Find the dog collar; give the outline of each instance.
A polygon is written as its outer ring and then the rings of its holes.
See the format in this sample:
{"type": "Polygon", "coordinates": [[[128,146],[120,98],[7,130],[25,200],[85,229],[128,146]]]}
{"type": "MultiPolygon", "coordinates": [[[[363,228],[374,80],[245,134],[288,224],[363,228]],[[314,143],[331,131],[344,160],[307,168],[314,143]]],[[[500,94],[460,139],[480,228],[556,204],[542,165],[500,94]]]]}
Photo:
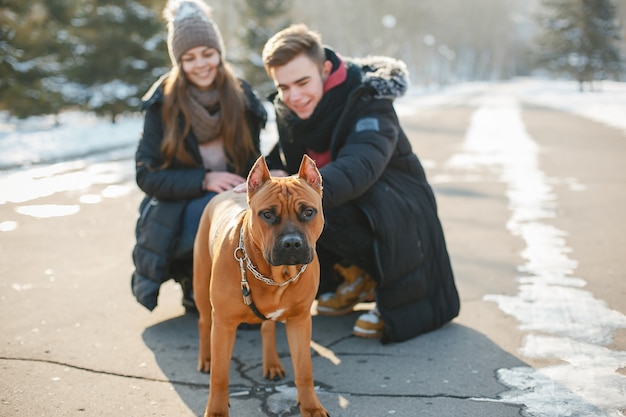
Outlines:
{"type": "Polygon", "coordinates": [[[264,320],[268,320],[255,306],[252,299],[250,287],[246,277],[245,266],[252,273],[254,277],[268,285],[282,287],[296,281],[306,269],[308,265],[307,264],[303,264],[299,272],[287,281],[279,283],[261,274],[252,263],[245,250],[243,236],[243,226],[240,230],[239,246],[235,249],[233,254],[236,260],[239,262],[241,275],[241,286],[243,299],[244,303],[250,307],[256,316],[264,320]]]}
{"type": "Polygon", "coordinates": [[[242,276],[245,275],[243,266],[243,262],[245,261],[247,269],[252,273],[255,278],[269,285],[282,287],[287,285],[297,280],[306,269],[308,265],[307,264],[303,264],[299,272],[294,276],[285,282],[279,283],[275,281],[270,278],[266,277],[259,272],[252,263],[245,250],[243,236],[243,226],[240,230],[239,246],[235,249],[234,254],[235,259],[239,261],[242,272],[242,276]],[[243,256],[241,257],[237,256],[240,251],[243,256]]]}

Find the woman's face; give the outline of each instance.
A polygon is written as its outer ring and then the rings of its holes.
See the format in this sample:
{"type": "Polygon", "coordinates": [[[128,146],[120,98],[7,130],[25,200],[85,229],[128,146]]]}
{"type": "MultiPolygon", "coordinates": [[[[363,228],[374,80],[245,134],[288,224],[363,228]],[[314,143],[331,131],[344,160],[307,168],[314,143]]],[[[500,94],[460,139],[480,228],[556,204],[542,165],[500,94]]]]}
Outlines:
{"type": "Polygon", "coordinates": [[[201,90],[207,90],[211,88],[216,78],[221,59],[219,52],[214,48],[203,46],[198,46],[186,51],[181,57],[181,69],[189,81],[201,90]]]}

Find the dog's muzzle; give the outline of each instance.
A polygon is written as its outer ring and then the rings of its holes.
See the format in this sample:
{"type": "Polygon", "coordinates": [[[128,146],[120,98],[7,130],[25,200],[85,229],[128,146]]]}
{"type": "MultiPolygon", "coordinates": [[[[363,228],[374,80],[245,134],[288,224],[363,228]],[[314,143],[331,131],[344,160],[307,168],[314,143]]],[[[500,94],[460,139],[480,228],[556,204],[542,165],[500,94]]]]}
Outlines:
{"type": "Polygon", "coordinates": [[[286,265],[309,264],[313,259],[313,251],[307,240],[300,233],[294,232],[289,232],[281,235],[275,242],[268,260],[273,266],[286,265]]]}

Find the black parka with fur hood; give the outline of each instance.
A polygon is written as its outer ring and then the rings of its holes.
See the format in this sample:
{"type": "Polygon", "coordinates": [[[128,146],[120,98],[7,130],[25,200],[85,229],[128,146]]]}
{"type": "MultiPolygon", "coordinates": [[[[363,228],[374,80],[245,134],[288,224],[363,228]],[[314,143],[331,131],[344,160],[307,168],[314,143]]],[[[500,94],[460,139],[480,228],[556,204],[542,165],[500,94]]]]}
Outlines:
{"type": "MultiPolygon", "coordinates": [[[[345,235],[352,233],[351,228],[365,227],[373,237],[374,270],[370,271],[377,281],[376,297],[377,305],[386,326],[382,342],[402,341],[437,328],[448,322],[458,315],[460,305],[442,228],[438,216],[435,198],[420,162],[399,123],[392,101],[405,93],[408,83],[408,75],[404,63],[387,57],[369,57],[362,59],[345,59],[349,77],[361,77],[349,95],[330,139],[331,162],[320,168],[323,180],[323,202],[325,210],[344,204],[355,204],[369,221],[368,225],[346,224],[345,235]]],[[[288,119],[280,109],[285,107],[277,96],[273,99],[277,110],[279,142],[267,159],[271,168],[284,168],[290,173],[296,173],[306,148],[293,136],[288,119]]],[[[333,51],[327,48],[327,59],[338,60],[333,51]]]]}

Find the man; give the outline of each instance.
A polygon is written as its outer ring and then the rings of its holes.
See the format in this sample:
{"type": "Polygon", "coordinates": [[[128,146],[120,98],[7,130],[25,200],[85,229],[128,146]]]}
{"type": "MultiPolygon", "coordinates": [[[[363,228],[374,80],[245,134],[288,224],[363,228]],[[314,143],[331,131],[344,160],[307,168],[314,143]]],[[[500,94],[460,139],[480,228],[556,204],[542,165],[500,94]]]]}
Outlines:
{"type": "Polygon", "coordinates": [[[322,267],[318,314],[336,315],[349,313],[357,303],[375,298],[377,307],[357,320],[352,332],[357,336],[380,339],[384,343],[405,340],[442,326],[458,315],[459,300],[442,229],[438,218],[435,198],[421,165],[400,125],[393,106],[393,99],[404,94],[408,83],[405,65],[399,61],[383,57],[373,57],[357,60],[346,60],[329,48],[323,48],[320,36],[303,25],[294,25],[274,35],[266,44],[263,51],[263,62],[278,91],[273,98],[280,141],[267,157],[269,167],[296,173],[304,152],[315,160],[323,178],[323,203],[326,225],[318,244],[318,251],[322,267]],[[342,280],[339,286],[333,276],[342,280]]]}

